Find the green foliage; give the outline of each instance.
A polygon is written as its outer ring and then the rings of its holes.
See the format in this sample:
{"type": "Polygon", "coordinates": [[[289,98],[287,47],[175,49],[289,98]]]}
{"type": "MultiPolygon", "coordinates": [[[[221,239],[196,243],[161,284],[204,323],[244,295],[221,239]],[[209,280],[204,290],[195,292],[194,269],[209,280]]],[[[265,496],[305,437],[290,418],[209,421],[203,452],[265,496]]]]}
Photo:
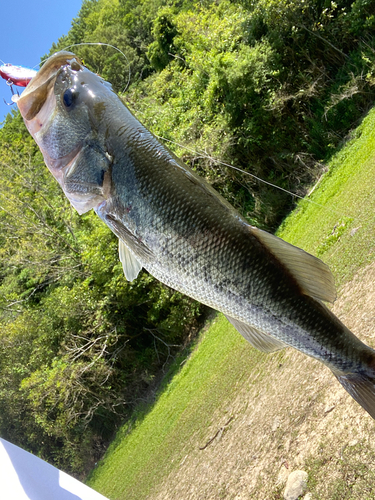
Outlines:
{"type": "Polygon", "coordinates": [[[0,435],[48,459],[68,471],[78,474],[90,468],[118,425],[131,410],[137,397],[146,390],[165,363],[184,341],[188,330],[200,315],[200,305],[163,285],[145,272],[133,283],[126,282],[118,256],[118,240],[93,212],[80,217],[71,206],[43,163],[40,154],[17,114],[0,131],[2,181],[0,192],[0,367],[2,375],[0,386],[0,435]]]}
{"type": "Polygon", "coordinates": [[[372,62],[374,49],[371,34],[373,19],[369,3],[357,2],[353,4],[291,1],[281,2],[232,3],[223,0],[214,4],[185,7],[176,12],[171,8],[160,10],[160,17],[155,17],[152,33],[155,39],[149,46],[149,56],[158,73],[131,87],[127,99],[134,111],[154,133],[167,140],[186,145],[188,149],[172,146],[175,151],[212,182],[214,186],[250,219],[260,225],[275,227],[294,201],[289,196],[245,175],[241,175],[214,163],[213,157],[247,171],[284,188],[303,194],[306,185],[314,179],[321,167],[319,161],[326,160],[344,140],[348,131],[373,101],[374,66],[372,62]],[[358,40],[359,25],[363,35],[358,40]]]}
{"type": "Polygon", "coordinates": [[[127,60],[112,48],[90,46],[73,48],[88,66],[110,81],[118,92],[127,87],[130,73],[130,91],[127,96],[128,103],[151,130],[165,139],[186,145],[187,149],[172,147],[180,154],[253,222],[269,228],[275,228],[294,203],[290,195],[259,182],[256,178],[243,175],[216,164],[213,157],[301,195],[320,170],[320,162],[330,157],[371,104],[375,96],[373,55],[375,50],[372,34],[375,22],[373,0],[342,1],[302,0],[248,0],[209,2],[166,0],[144,0],[136,4],[127,0],[86,0],[69,33],[52,49],[61,48],[71,43],[98,41],[114,44],[125,53],[127,60]]]}
{"type": "Polygon", "coordinates": [[[174,39],[178,33],[177,29],[173,21],[173,19],[176,13],[170,8],[166,8],[159,11],[157,16],[153,23],[152,34],[155,40],[149,45],[147,55],[153,67],[157,70],[163,70],[170,62],[173,56],[173,52],[175,52],[174,39]]]}

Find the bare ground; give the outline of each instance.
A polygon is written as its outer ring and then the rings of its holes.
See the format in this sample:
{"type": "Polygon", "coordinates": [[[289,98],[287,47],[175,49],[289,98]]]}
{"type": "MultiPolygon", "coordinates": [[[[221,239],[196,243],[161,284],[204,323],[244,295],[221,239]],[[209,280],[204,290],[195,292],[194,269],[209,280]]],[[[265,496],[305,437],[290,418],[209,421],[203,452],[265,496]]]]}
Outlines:
{"type": "MultiPolygon", "coordinates": [[[[258,373],[250,373],[245,383],[241,382],[237,396],[228,407],[222,407],[213,418],[214,423],[205,430],[206,438],[202,440],[193,435],[188,443],[184,443],[183,458],[172,474],[164,480],[152,494],[152,500],[281,499],[288,473],[296,469],[305,469],[309,474],[308,490],[312,493],[312,499],[360,499],[375,498],[375,477],[373,473],[375,462],[375,422],[345,391],[325,366],[291,349],[269,356],[270,369],[267,375],[257,384],[258,373]]],[[[342,288],[333,308],[334,313],[360,338],[375,347],[375,263],[357,273],[353,280],[342,288]]]]}

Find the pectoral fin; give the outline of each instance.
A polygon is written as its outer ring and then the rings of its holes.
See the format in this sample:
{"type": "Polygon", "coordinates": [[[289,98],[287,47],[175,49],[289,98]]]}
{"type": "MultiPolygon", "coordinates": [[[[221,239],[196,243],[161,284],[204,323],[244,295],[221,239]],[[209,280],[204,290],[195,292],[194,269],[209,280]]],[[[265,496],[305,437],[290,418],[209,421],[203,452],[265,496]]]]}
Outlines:
{"type": "Polygon", "coordinates": [[[140,260],[144,262],[150,261],[150,260],[155,258],[153,252],[139,239],[114,215],[110,213],[102,213],[99,209],[96,212],[116,235],[119,239],[126,243],[125,245],[130,251],[136,260],[140,260]]]}
{"type": "Polygon", "coordinates": [[[287,269],[296,281],[304,294],[325,301],[334,302],[336,295],[336,290],[333,276],[328,266],[319,259],[299,248],[292,245],[273,235],[252,226],[251,231],[254,235],[287,269]]]}
{"type": "Polygon", "coordinates": [[[282,349],[288,346],[281,341],[280,341],[269,335],[264,333],[259,330],[231,317],[227,316],[226,317],[228,320],[236,329],[252,346],[261,351],[268,353],[274,352],[282,349]]]}
{"type": "Polygon", "coordinates": [[[128,281],[132,281],[137,278],[139,273],[142,268],[142,266],[125,244],[120,238],[119,240],[119,257],[122,264],[125,277],[128,281]]]}

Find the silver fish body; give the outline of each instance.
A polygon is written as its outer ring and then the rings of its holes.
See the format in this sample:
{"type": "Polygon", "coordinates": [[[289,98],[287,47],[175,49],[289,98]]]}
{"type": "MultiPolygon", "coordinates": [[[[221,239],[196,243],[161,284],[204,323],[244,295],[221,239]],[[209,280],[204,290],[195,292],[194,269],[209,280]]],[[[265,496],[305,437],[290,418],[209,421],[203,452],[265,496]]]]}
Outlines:
{"type": "Polygon", "coordinates": [[[127,277],[134,278],[142,267],[165,284],[224,313],[242,335],[256,347],[268,352],[291,346],[327,365],[352,396],[375,418],[375,354],[343,325],[321,301],[334,301],[335,293],[333,279],[327,267],[320,260],[289,244],[250,225],[203,179],[199,177],[158,141],[130,112],[106,82],[86,69],[72,53],[58,53],[48,60],[17,102],[26,124],[42,151],[47,165],[76,209],[82,213],[92,208],[120,239],[120,255],[127,277]]]}

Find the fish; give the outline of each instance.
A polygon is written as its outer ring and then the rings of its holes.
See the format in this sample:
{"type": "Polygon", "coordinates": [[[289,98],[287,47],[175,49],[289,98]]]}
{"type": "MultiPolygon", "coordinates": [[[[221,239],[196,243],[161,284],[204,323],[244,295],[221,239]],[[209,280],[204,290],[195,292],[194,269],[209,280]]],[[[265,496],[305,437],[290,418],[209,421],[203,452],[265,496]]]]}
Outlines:
{"type": "Polygon", "coordinates": [[[264,352],[274,352],[289,346],[319,361],[329,368],[348,393],[375,419],[375,351],[360,340],[334,315],[325,303],[335,301],[336,293],[334,279],[327,265],[317,258],[277,237],[251,225],[204,179],[186,165],[140,123],[104,79],[87,69],[73,53],[64,51],[52,54],[16,101],[27,128],[40,148],[47,166],[60,185],[73,207],[81,214],[93,209],[119,239],[119,254],[126,278],[132,282],[143,268],[163,283],[223,313],[242,336],[256,348],[264,352]]]}

